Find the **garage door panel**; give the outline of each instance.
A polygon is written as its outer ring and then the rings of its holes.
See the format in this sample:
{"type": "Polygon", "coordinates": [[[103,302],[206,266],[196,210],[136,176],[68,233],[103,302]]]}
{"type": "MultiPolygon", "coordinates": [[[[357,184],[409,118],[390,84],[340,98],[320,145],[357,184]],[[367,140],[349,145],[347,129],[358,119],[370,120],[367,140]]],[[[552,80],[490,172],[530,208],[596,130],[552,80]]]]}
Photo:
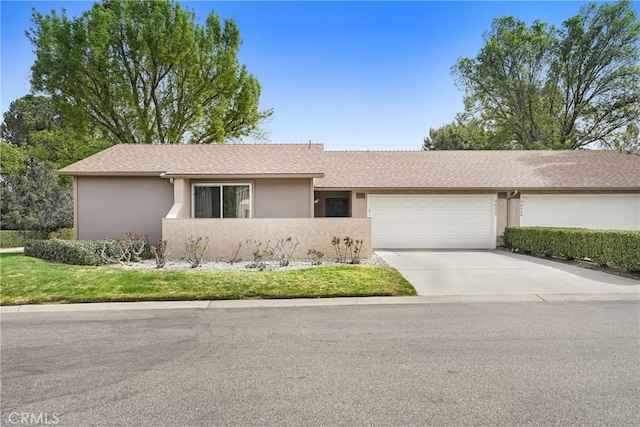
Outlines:
{"type": "Polygon", "coordinates": [[[495,231],[493,209],[493,195],[471,196],[429,196],[415,195],[407,196],[385,195],[370,195],[368,203],[369,215],[372,219],[373,245],[377,248],[404,248],[408,249],[431,248],[495,248],[495,231]]]}

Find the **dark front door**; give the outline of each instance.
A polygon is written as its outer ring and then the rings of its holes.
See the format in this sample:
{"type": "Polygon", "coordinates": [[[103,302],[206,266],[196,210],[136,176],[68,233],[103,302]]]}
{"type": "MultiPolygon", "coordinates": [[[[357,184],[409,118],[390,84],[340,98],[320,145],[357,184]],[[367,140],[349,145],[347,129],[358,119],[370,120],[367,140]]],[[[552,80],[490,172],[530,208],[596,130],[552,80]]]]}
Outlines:
{"type": "Polygon", "coordinates": [[[349,199],[341,197],[331,198],[327,197],[325,200],[325,217],[349,217],[349,199]]]}

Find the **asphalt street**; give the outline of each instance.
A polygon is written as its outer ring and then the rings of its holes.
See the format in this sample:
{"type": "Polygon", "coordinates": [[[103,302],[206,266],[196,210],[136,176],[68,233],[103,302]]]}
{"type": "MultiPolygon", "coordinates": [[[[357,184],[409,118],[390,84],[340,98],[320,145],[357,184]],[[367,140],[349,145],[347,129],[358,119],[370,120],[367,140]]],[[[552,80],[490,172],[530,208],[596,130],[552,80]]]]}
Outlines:
{"type": "Polygon", "coordinates": [[[617,426],[640,425],[640,303],[632,301],[601,302],[471,303],[296,307],[241,309],[190,309],[25,313],[1,314],[1,391],[2,425],[37,425],[20,422],[20,413],[41,425],[78,426],[219,426],[236,425],[323,426],[598,425],[617,426]]]}

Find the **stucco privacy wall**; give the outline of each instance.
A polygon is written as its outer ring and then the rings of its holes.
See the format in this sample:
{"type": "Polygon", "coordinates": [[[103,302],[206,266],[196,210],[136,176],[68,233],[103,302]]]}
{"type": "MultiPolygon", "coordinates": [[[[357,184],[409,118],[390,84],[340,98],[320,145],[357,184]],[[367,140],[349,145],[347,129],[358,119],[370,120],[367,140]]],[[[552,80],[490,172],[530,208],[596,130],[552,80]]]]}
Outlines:
{"type": "Polygon", "coordinates": [[[273,218],[269,219],[162,219],[163,239],[168,241],[168,248],[172,259],[183,257],[185,253],[185,240],[189,236],[210,238],[206,256],[212,258],[227,258],[231,256],[233,247],[242,241],[243,245],[239,255],[246,260],[250,258],[250,254],[244,242],[248,239],[274,244],[278,239],[290,237],[300,242],[294,255],[297,258],[307,258],[307,250],[314,249],[324,252],[326,257],[332,257],[334,249],[331,243],[333,236],[346,237],[363,240],[362,257],[370,257],[372,253],[371,219],[367,218],[273,218]]]}
{"type": "Polygon", "coordinates": [[[125,233],[129,232],[142,234],[146,233],[150,234],[151,242],[156,242],[162,238],[162,220],[169,211],[173,204],[173,186],[168,180],[157,177],[83,177],[76,177],[75,218],[75,227],[78,239],[124,238],[125,233]]]}

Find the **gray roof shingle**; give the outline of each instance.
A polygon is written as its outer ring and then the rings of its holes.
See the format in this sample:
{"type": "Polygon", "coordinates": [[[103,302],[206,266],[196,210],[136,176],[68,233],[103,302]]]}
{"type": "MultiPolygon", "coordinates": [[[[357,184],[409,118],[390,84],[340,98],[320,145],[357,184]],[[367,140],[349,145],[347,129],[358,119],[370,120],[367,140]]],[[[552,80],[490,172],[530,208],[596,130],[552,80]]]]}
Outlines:
{"type": "Polygon", "coordinates": [[[620,153],[612,151],[346,151],[324,151],[322,144],[237,144],[215,145],[155,145],[119,144],[59,170],[61,175],[141,175],[242,176],[281,175],[314,176],[316,188],[337,189],[431,189],[437,190],[458,189],[565,189],[605,190],[618,189],[640,191],[640,155],[636,153],[620,153]]]}
{"type": "Polygon", "coordinates": [[[323,170],[322,159],[324,147],[320,144],[235,144],[213,145],[157,145],[135,144],[118,144],[87,158],[61,169],[59,173],[63,175],[159,175],[163,173],[167,175],[311,175],[320,176],[323,170]]]}
{"type": "Polygon", "coordinates": [[[317,188],[364,188],[477,189],[631,189],[640,190],[640,156],[636,153],[620,153],[613,151],[583,151],[375,151],[325,151],[325,177],[314,180],[317,188]]]}

